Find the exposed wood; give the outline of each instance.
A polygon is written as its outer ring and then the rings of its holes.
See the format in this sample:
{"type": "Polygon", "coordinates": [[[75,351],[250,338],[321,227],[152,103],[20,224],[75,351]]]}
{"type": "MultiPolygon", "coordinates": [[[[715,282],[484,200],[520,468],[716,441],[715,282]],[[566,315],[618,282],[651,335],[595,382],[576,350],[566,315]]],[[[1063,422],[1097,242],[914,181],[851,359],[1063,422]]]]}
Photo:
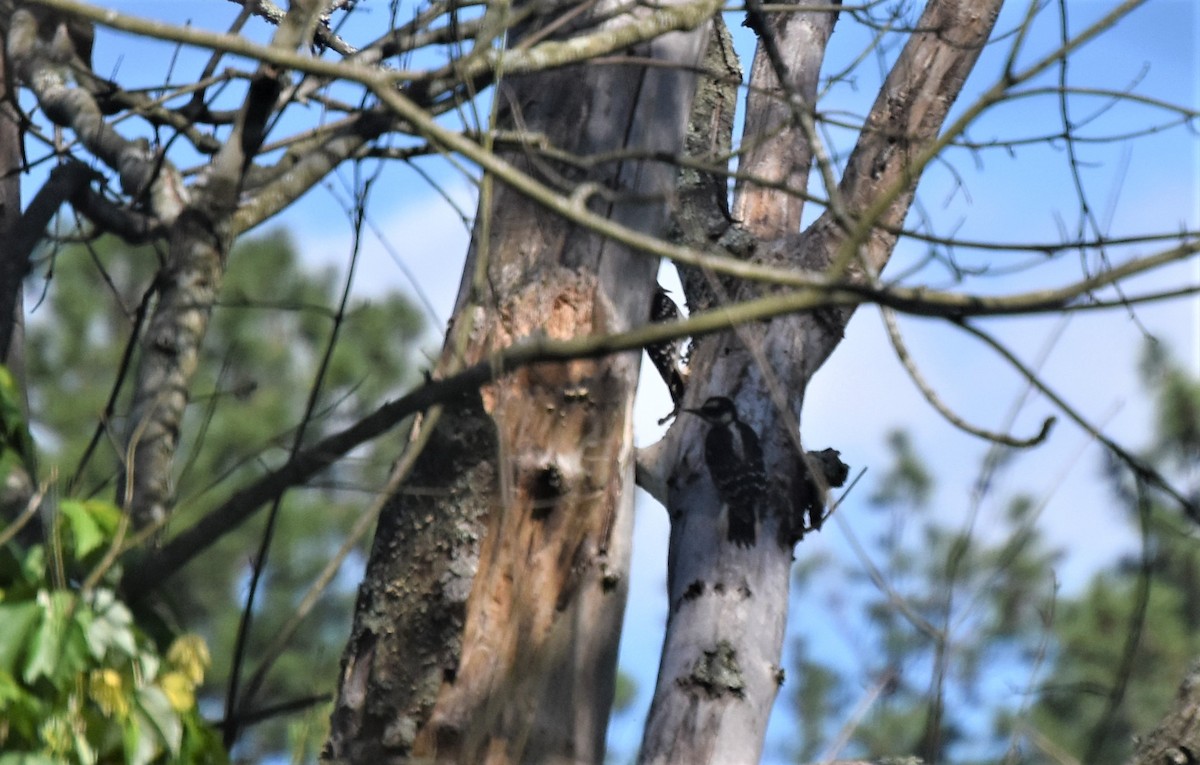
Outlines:
{"type": "MultiPolygon", "coordinates": [[[[484,388],[477,427],[495,427],[496,445],[477,454],[498,476],[487,500],[486,531],[473,537],[474,553],[459,549],[457,566],[429,584],[425,609],[402,609],[390,592],[409,583],[389,525],[381,524],[360,601],[327,758],[339,761],[399,762],[408,757],[449,762],[602,763],[627,580],[633,497],[632,405],[641,353],[628,352],[595,359],[538,364],[510,373],[484,388]],[[380,614],[420,621],[436,618],[435,602],[444,591],[470,593],[453,651],[427,644],[400,645],[380,614]],[[374,695],[407,712],[380,737],[371,725],[353,726],[374,695]],[[403,661],[427,668],[422,684],[397,688],[388,661],[403,661]]],[[[498,183],[483,197],[454,320],[439,369],[446,374],[525,338],[541,336],[563,339],[619,331],[646,321],[657,263],[552,214],[517,189],[498,183]]],[[[605,62],[505,78],[497,90],[499,128],[544,135],[554,148],[584,157],[624,151],[639,157],[679,153],[707,28],[668,35],[605,62]],[[645,56],[670,66],[644,66],[645,56]]],[[[666,162],[630,159],[600,163],[590,171],[511,148],[503,157],[522,170],[578,199],[594,211],[643,233],[664,236],[676,170],[666,162]]],[[[425,513],[435,525],[455,525],[461,512],[450,497],[437,495],[437,511],[425,513]]],[[[401,492],[384,512],[400,518],[419,512],[414,499],[401,492]]],[[[603,18],[611,4],[601,2],[593,12],[603,18]]],[[[590,15],[575,21],[586,30],[590,15]]]]}
{"type": "Polygon", "coordinates": [[[347,648],[325,757],[350,762],[392,762],[392,754],[409,752],[417,731],[427,718],[447,672],[453,673],[459,655],[470,580],[462,575],[474,569],[496,495],[497,477],[495,471],[496,436],[493,422],[483,414],[478,396],[467,394],[446,406],[428,445],[416,461],[409,483],[416,490],[394,497],[380,519],[368,565],[359,594],[354,626],[347,648]],[[453,523],[446,523],[446,506],[454,506],[453,523]],[[437,486],[437,492],[418,489],[437,486]]]}

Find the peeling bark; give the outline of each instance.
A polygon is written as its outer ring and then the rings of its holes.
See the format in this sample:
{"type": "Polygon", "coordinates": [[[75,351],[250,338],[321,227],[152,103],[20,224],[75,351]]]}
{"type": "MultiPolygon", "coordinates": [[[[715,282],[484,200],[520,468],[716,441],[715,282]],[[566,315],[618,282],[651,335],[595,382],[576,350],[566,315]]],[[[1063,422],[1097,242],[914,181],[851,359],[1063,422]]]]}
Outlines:
{"type": "MultiPolygon", "coordinates": [[[[717,16],[704,61],[705,75],[700,83],[690,116],[684,157],[691,165],[680,170],[677,182],[677,195],[671,228],[671,240],[703,250],[722,240],[728,234],[737,234],[729,207],[726,169],[732,148],[732,132],[742,71],[733,47],[732,39],[723,20],[717,16]]],[[[691,266],[677,266],[689,311],[693,313],[713,308],[723,302],[735,282],[691,266]]]]}
{"type": "Polygon", "coordinates": [[[356,608],[355,624],[348,645],[326,755],[352,762],[390,762],[383,752],[409,750],[447,675],[453,676],[459,655],[471,573],[478,564],[479,549],[494,502],[498,480],[492,460],[497,448],[494,424],[484,414],[478,396],[468,396],[447,405],[424,452],[418,458],[408,483],[412,488],[438,487],[437,493],[416,491],[396,495],[382,514],[356,608]],[[446,505],[456,508],[452,521],[445,519],[446,505]]]}
{"type": "MultiPolygon", "coordinates": [[[[494,427],[497,444],[474,455],[495,472],[496,482],[486,500],[486,531],[457,553],[462,564],[436,583],[439,590],[470,591],[468,602],[446,604],[463,615],[461,635],[436,647],[419,645],[407,650],[374,614],[428,623],[438,608],[411,611],[381,597],[405,579],[393,551],[394,521],[381,522],[347,653],[327,759],[354,762],[400,762],[409,757],[442,762],[602,762],[627,580],[633,497],[632,401],[641,354],[628,352],[603,358],[532,365],[485,385],[473,428],[494,427]],[[405,709],[394,736],[381,739],[366,727],[354,728],[355,706],[405,709]],[[397,660],[426,667],[425,682],[402,687],[388,682],[397,660]]],[[[646,321],[656,265],[654,261],[544,212],[538,203],[499,183],[481,206],[455,317],[440,366],[444,374],[530,336],[569,338],[619,331],[646,321]]],[[[640,156],[674,155],[679,152],[706,30],[666,35],[630,53],[678,66],[652,67],[614,60],[544,73],[507,77],[498,89],[499,127],[545,135],[554,147],[582,157],[629,150],[640,156]]],[[[588,207],[641,232],[663,235],[675,171],[668,163],[645,160],[612,161],[587,171],[513,150],[506,159],[565,192],[589,188],[588,207]]],[[[460,524],[463,510],[439,493],[427,535],[438,536],[437,526],[460,524]]],[[[385,513],[402,517],[418,512],[415,500],[402,492],[394,497],[385,513]]],[[[426,590],[427,604],[443,596],[426,590]]]]}

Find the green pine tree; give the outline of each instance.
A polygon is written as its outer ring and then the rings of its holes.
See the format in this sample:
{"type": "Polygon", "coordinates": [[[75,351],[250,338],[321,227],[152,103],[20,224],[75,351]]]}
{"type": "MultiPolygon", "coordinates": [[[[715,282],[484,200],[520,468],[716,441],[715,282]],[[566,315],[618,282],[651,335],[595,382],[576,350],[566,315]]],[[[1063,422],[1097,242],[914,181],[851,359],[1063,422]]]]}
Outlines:
{"type": "MultiPolygon", "coordinates": [[[[1131,478],[1127,467],[1113,463],[1105,468],[1116,500],[1126,509],[1131,535],[1141,536],[1142,550],[1095,576],[1083,594],[1061,606],[1054,625],[1057,646],[1054,663],[1032,721],[1040,736],[1080,760],[1095,765],[1125,762],[1131,753],[1133,736],[1152,730],[1166,711],[1188,666],[1200,655],[1200,545],[1195,521],[1183,516],[1177,504],[1165,502],[1131,478]]],[[[1200,500],[1200,475],[1196,467],[1200,451],[1200,378],[1190,375],[1153,342],[1145,350],[1142,367],[1143,382],[1156,401],[1155,435],[1143,458],[1200,500]]]]}
{"type": "MultiPolygon", "coordinates": [[[[1131,537],[1142,539],[1142,550],[1097,572],[1078,597],[1056,598],[1048,586],[1060,554],[1048,548],[1034,525],[1038,503],[1022,495],[1008,501],[1004,529],[985,540],[966,531],[945,512],[933,512],[934,479],[907,434],[894,433],[887,439],[894,459],[872,495],[877,536],[863,543],[874,570],[850,565],[828,585],[850,613],[861,606],[863,618],[854,625],[862,662],[856,667],[822,658],[817,642],[806,639],[797,643],[793,702],[802,723],[796,761],[811,762],[841,735],[842,756],[878,757],[914,753],[931,762],[985,761],[1010,763],[1077,762],[1098,765],[1127,761],[1134,736],[1150,731],[1168,709],[1187,668],[1200,654],[1200,548],[1195,521],[1135,480],[1126,466],[1113,460],[1103,468],[1115,504],[1126,509],[1131,537]]],[[[1149,344],[1142,363],[1143,384],[1156,403],[1154,436],[1141,459],[1200,500],[1200,380],[1175,363],[1160,345],[1149,344]]],[[[811,566],[803,576],[815,580],[811,566]]],[[[992,464],[1004,470],[1003,457],[992,464]]]]}
{"type": "MultiPolygon", "coordinates": [[[[1052,594],[1050,573],[1060,554],[1049,548],[1033,526],[1035,504],[1026,496],[1009,499],[1000,532],[983,539],[970,525],[932,507],[936,482],[907,433],[896,431],[887,437],[893,460],[868,500],[874,511],[867,519],[876,536],[861,543],[868,560],[845,564],[829,587],[851,612],[859,611],[854,641],[860,651],[858,667],[822,661],[812,640],[798,645],[794,702],[803,724],[797,762],[812,762],[830,746],[841,746],[835,755],[874,758],[913,754],[929,762],[963,762],[976,757],[992,758],[1003,753],[1007,738],[989,727],[992,718],[1016,709],[1020,700],[1013,694],[989,698],[998,667],[1017,680],[1028,676],[1029,656],[1035,650],[1052,594]]],[[[865,536],[864,527],[851,531],[865,536]]]]}

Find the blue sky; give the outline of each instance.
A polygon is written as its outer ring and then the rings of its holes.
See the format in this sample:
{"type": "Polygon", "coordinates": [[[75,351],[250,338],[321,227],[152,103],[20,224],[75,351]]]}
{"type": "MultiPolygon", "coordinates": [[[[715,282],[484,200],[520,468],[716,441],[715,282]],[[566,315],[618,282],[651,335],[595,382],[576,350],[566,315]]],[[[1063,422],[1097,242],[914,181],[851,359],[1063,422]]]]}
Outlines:
{"type": "MultiPolygon", "coordinates": [[[[887,343],[877,311],[865,307],[856,314],[841,346],[817,376],[807,394],[803,431],[808,448],[836,447],[855,469],[867,467],[865,482],[840,510],[850,524],[867,523],[864,497],[888,465],[883,438],[889,428],[907,428],[940,479],[936,504],[949,520],[960,516],[986,445],[948,426],[919,396],[887,343]]],[[[1042,373],[1047,381],[1118,442],[1135,449],[1148,438],[1149,410],[1136,377],[1136,364],[1146,332],[1167,341],[1178,357],[1200,374],[1200,308],[1195,299],[1137,308],[1135,321],[1123,311],[1074,315],[1062,327],[1057,316],[989,320],[983,324],[1031,363],[1056,338],[1042,373]]],[[[922,184],[921,203],[933,233],[974,239],[1020,242],[1068,239],[1082,227],[1064,147],[1058,144],[949,153],[956,174],[934,167],[922,184]]],[[[365,295],[418,288],[432,305],[434,330],[447,320],[467,242],[469,223],[411,168],[385,169],[368,208],[378,233],[365,246],[356,289],[365,295]]],[[[1047,500],[1040,522],[1050,541],[1071,550],[1058,576],[1065,594],[1077,590],[1091,571],[1136,544],[1098,479],[1100,451],[1085,433],[1061,416],[1049,443],[1020,458],[994,493],[998,499],[1021,489],[1047,500]]],[[[1087,198],[1104,233],[1115,236],[1198,228],[1200,154],[1196,135],[1176,126],[1125,146],[1089,143],[1078,146],[1087,198]]],[[[1122,89],[1198,107],[1198,89],[1200,14],[1191,0],[1152,0],[1108,34],[1085,47],[1070,63],[1068,79],[1075,86],[1122,89]]],[[[981,345],[935,319],[900,320],[912,354],[943,398],[974,424],[996,428],[1026,386],[1019,376],[981,345]]],[[[614,725],[614,749],[627,752],[635,747],[653,682],[665,613],[666,517],[644,494],[639,497],[633,588],[621,661],[643,686],[638,709],[614,725]]],[[[349,197],[350,173],[344,170],[271,225],[286,225],[312,263],[344,265],[350,246],[350,224],[340,208],[349,197]]],[[[1000,294],[1060,284],[1079,278],[1082,261],[1096,268],[1096,253],[1085,253],[1007,276],[987,276],[954,286],[943,269],[929,268],[904,281],[1000,294]]],[[[1055,97],[1040,95],[991,109],[967,135],[972,140],[1010,139],[1062,130],[1055,97]]],[[[96,43],[97,70],[159,83],[170,52],[101,32],[96,43]]],[[[1109,105],[1101,98],[1079,97],[1071,101],[1071,114],[1085,136],[1100,136],[1166,120],[1163,114],[1142,106],[1109,105]]],[[[231,2],[146,2],[109,2],[117,10],[218,29],[238,10],[231,2]]],[[[881,67],[870,58],[853,84],[837,86],[820,108],[862,115],[873,98],[881,67]]],[[[671,407],[659,381],[648,378],[638,398],[638,443],[651,443],[661,430],[654,422],[671,407]]],[[[420,164],[469,216],[475,207],[469,182],[438,158],[420,164]]],[[[1054,48],[1059,35],[1054,7],[1041,12],[1017,67],[1054,48]]],[[[859,53],[866,37],[845,17],[833,35],[826,72],[859,53]]],[[[969,99],[997,77],[1008,46],[1003,41],[984,54],[963,95],[969,99]]],[[[847,555],[845,541],[832,526],[804,541],[796,555],[847,555]]],[[[1138,281],[1138,289],[1200,282],[1195,261],[1138,281]]],[[[1053,409],[1043,398],[1032,396],[1016,420],[1015,433],[1030,435],[1053,409]]],[[[1116,3],[1074,0],[1066,3],[1073,31],[1108,11],[1116,3]]],[[[963,265],[1023,263],[1033,255],[958,251],[963,265]]],[[[905,243],[886,275],[898,274],[925,254],[922,245],[905,243]]],[[[365,0],[356,16],[363,25],[378,24],[385,3],[365,0]]],[[[788,735],[787,711],[779,704],[770,739],[775,747],[788,735]]],[[[729,18],[740,51],[748,56],[754,41],[735,15],[729,18]]],[[[1009,4],[997,28],[1011,30],[1025,13],[1025,4],[1009,4]]],[[[987,504],[978,529],[987,535],[1003,506],[987,504]]],[[[1116,260],[1155,250],[1142,246],[1109,253],[1116,260]]],[[[1053,68],[1033,85],[1055,85],[1059,72],[1053,68]]],[[[177,81],[187,79],[189,57],[179,58],[177,81]]],[[[24,198],[30,198],[41,177],[27,178],[24,198]]],[[[835,643],[822,648],[830,656],[850,650],[835,643]]]]}

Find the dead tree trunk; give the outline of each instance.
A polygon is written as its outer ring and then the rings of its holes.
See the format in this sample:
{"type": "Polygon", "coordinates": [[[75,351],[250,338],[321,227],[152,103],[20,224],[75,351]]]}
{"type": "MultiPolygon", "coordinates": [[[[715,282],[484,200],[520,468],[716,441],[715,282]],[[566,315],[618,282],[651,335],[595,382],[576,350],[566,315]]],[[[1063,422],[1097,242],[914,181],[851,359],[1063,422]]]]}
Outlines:
{"type": "MultiPolygon", "coordinates": [[[[441,452],[424,452],[409,482],[411,488],[395,495],[380,521],[346,654],[327,757],[338,761],[384,763],[416,758],[450,762],[602,762],[627,580],[633,489],[632,405],[641,354],[629,352],[599,359],[535,365],[494,380],[477,399],[448,405],[432,437],[441,452]]],[[[530,146],[505,153],[510,163],[615,222],[654,236],[664,235],[676,169],[666,159],[679,153],[709,19],[719,4],[693,2],[700,30],[670,34],[603,62],[504,79],[497,88],[498,129],[529,135],[530,146]]],[[[526,337],[575,338],[621,331],[646,322],[657,261],[547,213],[539,203],[499,183],[483,193],[455,317],[439,367],[445,375],[526,337]]],[[[604,3],[572,23],[579,30],[607,17],[620,4],[604,3]]],[[[607,29],[650,8],[609,18],[607,29]]],[[[535,22],[511,36],[538,32],[535,22]]]]}
{"type": "MultiPolygon", "coordinates": [[[[768,715],[784,673],[780,664],[794,543],[821,524],[826,488],[841,464],[826,465],[802,449],[799,426],[805,386],[839,342],[851,309],[820,309],[735,328],[697,343],[685,406],[696,407],[713,395],[733,400],[741,418],[757,435],[768,480],[755,512],[756,543],[748,548],[729,543],[728,514],[711,472],[723,468],[704,454],[708,425],[687,413],[677,419],[657,453],[672,525],[668,571],[669,617],[657,687],[644,738],[641,763],[753,763],[759,760],[768,715]]],[[[739,224],[722,238],[731,255],[846,279],[871,280],[887,262],[896,239],[891,232],[903,221],[922,167],[923,154],[932,144],[992,28],[1001,2],[976,3],[963,0],[931,0],[878,98],[840,182],[828,188],[829,207],[804,233],[798,231],[805,185],[817,150],[813,108],[819,67],[835,20],[836,2],[826,10],[763,15],[751,6],[749,22],[759,34],[743,145],[749,147],[739,172],[763,183],[740,183],[733,207],[739,224]]],[[[729,302],[762,294],[754,285],[709,279],[714,296],[698,295],[693,278],[688,302],[729,302]]],[[[820,174],[832,179],[833,167],[820,163],[820,174]]]]}

